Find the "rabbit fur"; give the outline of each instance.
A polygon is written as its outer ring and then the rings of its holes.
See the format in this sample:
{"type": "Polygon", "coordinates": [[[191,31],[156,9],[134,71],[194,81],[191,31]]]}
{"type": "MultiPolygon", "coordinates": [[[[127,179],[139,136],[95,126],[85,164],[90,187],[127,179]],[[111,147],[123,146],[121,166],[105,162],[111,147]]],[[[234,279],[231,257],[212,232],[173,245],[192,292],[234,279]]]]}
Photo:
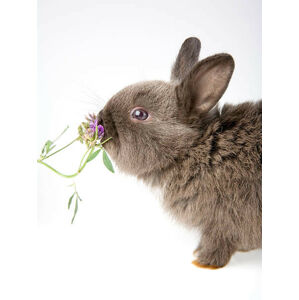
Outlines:
{"type": "Polygon", "coordinates": [[[199,229],[201,233],[200,242],[195,252],[196,258],[195,264],[199,266],[222,267],[227,264],[235,251],[245,251],[260,248],[262,241],[262,199],[261,195],[262,165],[262,102],[247,102],[236,105],[225,104],[220,110],[217,104],[227,87],[234,69],[234,60],[229,54],[218,54],[198,61],[201,44],[197,38],[189,38],[183,43],[172,69],[170,82],[152,81],[142,82],[128,86],[112,97],[98,115],[98,122],[105,127],[105,137],[113,137],[104,146],[120,170],[137,177],[150,185],[160,187],[163,194],[163,207],[180,222],[190,227],[199,229]],[[149,116],[145,121],[132,118],[132,111],[137,108],[145,109],[149,116]]]}

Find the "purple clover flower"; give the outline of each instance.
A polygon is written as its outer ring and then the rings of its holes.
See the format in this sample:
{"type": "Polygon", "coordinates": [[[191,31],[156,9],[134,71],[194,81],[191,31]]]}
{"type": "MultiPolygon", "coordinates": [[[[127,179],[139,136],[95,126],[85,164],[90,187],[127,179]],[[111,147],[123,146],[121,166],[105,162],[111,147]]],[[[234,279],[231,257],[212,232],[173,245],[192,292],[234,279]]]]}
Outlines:
{"type": "Polygon", "coordinates": [[[78,129],[79,135],[81,139],[82,143],[84,141],[89,147],[93,144],[98,144],[103,136],[104,136],[104,128],[102,125],[98,124],[98,122],[97,118],[95,114],[89,114],[86,118],[87,122],[82,122],[78,129]],[[96,137],[96,128],[98,128],[97,136],[97,140],[96,137]]]}
{"type": "Polygon", "coordinates": [[[94,118],[91,118],[89,125],[89,127],[92,131],[93,135],[95,133],[96,129],[96,127],[98,127],[98,139],[102,138],[104,134],[104,128],[103,126],[99,124],[97,125],[97,119],[93,117],[94,118]]]}

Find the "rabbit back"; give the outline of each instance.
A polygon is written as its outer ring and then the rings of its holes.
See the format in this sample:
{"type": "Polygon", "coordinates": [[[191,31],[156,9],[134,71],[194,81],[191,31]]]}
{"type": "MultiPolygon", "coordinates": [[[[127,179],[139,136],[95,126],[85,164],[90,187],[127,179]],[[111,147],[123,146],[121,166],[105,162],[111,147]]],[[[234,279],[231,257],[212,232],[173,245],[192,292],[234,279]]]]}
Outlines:
{"type": "Polygon", "coordinates": [[[217,108],[214,112],[214,119],[210,117],[209,122],[205,130],[194,143],[187,154],[177,159],[177,166],[161,172],[159,181],[164,182],[164,205],[167,210],[180,221],[192,227],[200,228],[201,232],[207,235],[219,235],[231,240],[235,243],[238,250],[249,250],[261,247],[262,203],[261,189],[262,171],[261,167],[262,149],[262,104],[260,100],[258,103],[248,102],[237,105],[224,105],[220,113],[217,108]]]}

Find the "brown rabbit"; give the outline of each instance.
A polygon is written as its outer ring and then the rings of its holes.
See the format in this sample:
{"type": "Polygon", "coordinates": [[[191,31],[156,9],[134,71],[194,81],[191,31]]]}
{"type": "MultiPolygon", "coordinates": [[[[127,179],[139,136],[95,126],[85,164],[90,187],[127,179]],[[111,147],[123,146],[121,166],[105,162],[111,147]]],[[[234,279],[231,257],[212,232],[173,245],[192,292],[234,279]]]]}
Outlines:
{"type": "Polygon", "coordinates": [[[247,251],[261,247],[262,235],[261,167],[262,147],[261,133],[262,107],[261,102],[247,102],[237,105],[225,105],[219,110],[217,103],[227,88],[234,69],[234,60],[229,54],[218,54],[197,62],[201,45],[197,38],[189,38],[183,44],[173,67],[170,82],[156,81],[141,82],[127,87],[115,95],[98,115],[98,122],[105,127],[105,136],[114,138],[104,147],[120,169],[162,189],[164,207],[181,222],[191,227],[200,229],[201,240],[194,254],[197,258],[193,263],[198,266],[216,268],[226,265],[235,251],[247,251]]]}

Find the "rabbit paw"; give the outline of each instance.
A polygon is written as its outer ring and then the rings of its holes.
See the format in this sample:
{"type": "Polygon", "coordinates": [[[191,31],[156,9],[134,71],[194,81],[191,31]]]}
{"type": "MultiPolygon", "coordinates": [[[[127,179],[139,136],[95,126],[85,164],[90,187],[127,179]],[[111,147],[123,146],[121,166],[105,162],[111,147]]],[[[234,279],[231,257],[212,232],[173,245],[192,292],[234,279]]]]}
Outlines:
{"type": "Polygon", "coordinates": [[[197,260],[193,260],[192,263],[194,265],[197,267],[201,268],[210,269],[217,269],[222,268],[217,266],[211,265],[206,265],[202,264],[197,260]]]}
{"type": "Polygon", "coordinates": [[[213,269],[217,269],[223,267],[228,263],[230,259],[232,254],[230,251],[225,251],[228,249],[217,249],[212,251],[208,251],[204,249],[200,248],[197,248],[193,253],[198,258],[192,262],[195,266],[203,268],[213,269]]]}

